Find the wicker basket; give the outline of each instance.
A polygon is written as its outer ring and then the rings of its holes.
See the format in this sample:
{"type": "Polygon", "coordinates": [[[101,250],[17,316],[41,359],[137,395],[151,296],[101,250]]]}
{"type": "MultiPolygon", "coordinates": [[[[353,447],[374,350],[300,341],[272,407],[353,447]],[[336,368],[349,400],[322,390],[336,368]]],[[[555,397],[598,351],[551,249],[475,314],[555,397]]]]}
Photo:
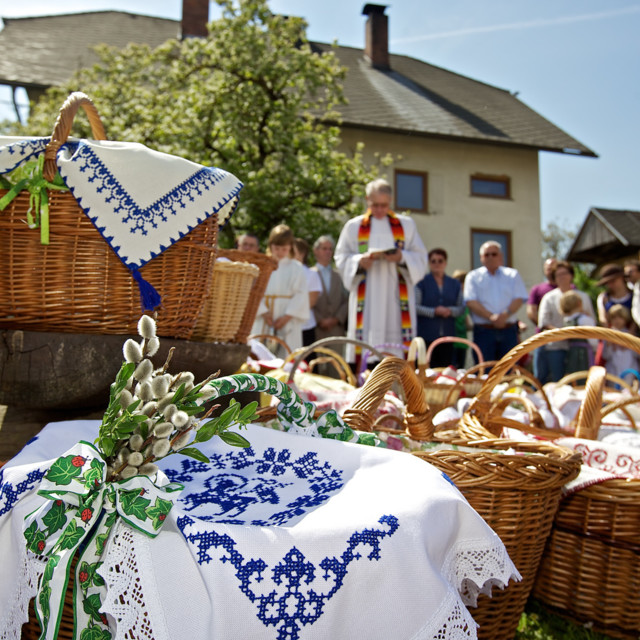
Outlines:
{"type": "Polygon", "coordinates": [[[232,341],[238,343],[246,344],[249,335],[251,331],[256,317],[260,302],[262,299],[268,283],[271,274],[277,267],[277,261],[272,257],[256,252],[242,251],[234,249],[219,249],[218,256],[227,258],[232,261],[239,262],[246,262],[257,266],[260,271],[252,286],[247,304],[235,337],[232,341]]]}
{"type": "MultiPolygon", "coordinates": [[[[140,292],[130,273],[79,206],[70,191],[49,191],[50,245],[41,245],[39,234],[24,223],[29,205],[29,193],[20,193],[0,215],[0,328],[73,333],[136,334],[136,326],[141,314],[140,292]]],[[[213,215],[140,269],[140,273],[162,296],[162,305],[158,312],[158,335],[176,338],[189,338],[209,288],[214,260],[218,225],[217,216],[213,215]]],[[[69,135],[73,119],[80,105],[88,113],[95,139],[106,138],[98,114],[88,97],[80,93],[73,93],[62,107],[45,155],[45,178],[51,180],[55,176],[55,152],[69,135]]]]}
{"type": "MultiPolygon", "coordinates": [[[[477,607],[469,609],[479,626],[479,638],[487,640],[505,640],[513,638],[531,588],[560,497],[561,487],[579,473],[580,455],[547,443],[525,443],[495,438],[477,424],[472,441],[462,427],[453,443],[479,449],[478,451],[444,450],[418,452],[414,454],[436,466],[450,477],[470,503],[501,538],[522,577],[521,582],[511,584],[503,591],[494,590],[493,597],[480,596],[477,607]]],[[[375,369],[352,408],[345,411],[344,418],[353,428],[370,429],[374,409],[388,385],[402,373],[407,399],[406,432],[414,439],[431,438],[424,418],[429,415],[424,404],[420,381],[409,368],[409,373],[399,368],[407,364],[402,360],[388,358],[375,369]]]]}
{"type": "Polygon", "coordinates": [[[224,342],[235,342],[250,296],[254,282],[260,274],[259,266],[245,262],[217,261],[214,266],[211,289],[196,323],[192,338],[196,340],[224,342]]]}
{"type": "MultiPolygon", "coordinates": [[[[637,639],[640,634],[640,504],[640,479],[611,479],[580,490],[562,500],[540,565],[532,595],[549,607],[565,616],[582,623],[591,623],[595,629],[613,637],[637,639]]],[[[607,377],[603,368],[594,367],[590,370],[585,389],[585,397],[577,417],[576,436],[596,440],[603,416],[616,408],[640,400],[636,395],[602,408],[602,396],[607,377]]],[[[563,337],[597,338],[610,341],[640,353],[640,340],[628,334],[601,328],[578,328],[581,334],[563,337]]],[[[572,328],[559,331],[576,331],[572,328]]]]}
{"type": "Polygon", "coordinates": [[[446,407],[455,405],[460,397],[465,384],[468,380],[466,376],[451,384],[438,382],[438,376],[428,376],[426,371],[429,366],[431,354],[438,345],[450,342],[467,344],[475,351],[480,363],[482,363],[482,353],[474,342],[462,338],[446,336],[437,339],[430,344],[428,350],[423,339],[419,337],[413,339],[407,356],[408,362],[416,362],[416,371],[423,384],[425,397],[434,415],[446,407]]]}

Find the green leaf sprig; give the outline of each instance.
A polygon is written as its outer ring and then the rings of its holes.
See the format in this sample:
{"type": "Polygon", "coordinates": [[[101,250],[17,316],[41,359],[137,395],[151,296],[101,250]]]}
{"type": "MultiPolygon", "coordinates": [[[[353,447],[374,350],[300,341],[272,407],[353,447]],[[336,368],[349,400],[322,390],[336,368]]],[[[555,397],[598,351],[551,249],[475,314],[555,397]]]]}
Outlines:
{"type": "Polygon", "coordinates": [[[173,375],[167,372],[173,351],[172,347],[163,366],[157,370],[150,359],[158,352],[159,347],[155,319],[145,314],[138,323],[138,332],[142,338],[141,343],[129,338],[122,347],[125,360],[111,386],[109,403],[103,418],[96,443],[108,463],[107,480],[112,481],[126,479],[138,475],[152,476],[159,470],[155,462],[169,455],[180,453],[203,462],[209,462],[209,458],[194,445],[203,443],[217,436],[231,446],[248,447],[249,443],[243,436],[229,429],[233,426],[245,426],[256,418],[257,403],[253,402],[243,407],[232,398],[229,405],[220,415],[205,421],[220,405],[214,405],[206,411],[203,406],[215,392],[206,386],[217,374],[195,385],[192,372],[183,372],[173,375]]]}

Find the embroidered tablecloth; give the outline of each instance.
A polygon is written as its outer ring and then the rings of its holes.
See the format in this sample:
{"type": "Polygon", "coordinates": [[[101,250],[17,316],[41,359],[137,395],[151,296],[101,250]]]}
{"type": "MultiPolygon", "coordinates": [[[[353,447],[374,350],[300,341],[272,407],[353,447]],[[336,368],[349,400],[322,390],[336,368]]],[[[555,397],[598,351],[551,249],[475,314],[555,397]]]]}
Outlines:
{"type": "MultiPolygon", "coordinates": [[[[121,523],[115,526],[107,543],[107,560],[101,572],[109,589],[104,611],[119,621],[117,638],[201,640],[243,638],[283,640],[341,638],[447,639],[476,638],[476,627],[465,605],[474,604],[478,593],[519,577],[500,540],[441,472],[422,460],[394,451],[274,431],[251,424],[243,434],[252,444],[248,449],[234,449],[215,439],[202,448],[212,461],[207,464],[175,454],[160,464],[168,479],[185,485],[157,538],[150,538],[121,523]]],[[[97,433],[97,421],[52,423],[0,471],[0,550],[3,560],[3,579],[0,583],[0,640],[17,640],[42,564],[26,549],[22,531],[24,518],[45,500],[36,494],[39,482],[52,462],[80,440],[92,441],[97,433]]]]}
{"type": "MultiPolygon", "coordinates": [[[[81,207],[126,267],[130,269],[138,269],[216,212],[219,225],[223,225],[236,208],[242,184],[235,176],[219,168],[202,166],[180,157],[156,151],[138,143],[69,139],[57,152],[57,165],[62,177],[81,207]]],[[[0,137],[0,174],[6,173],[43,153],[49,138],[0,137]]]]}

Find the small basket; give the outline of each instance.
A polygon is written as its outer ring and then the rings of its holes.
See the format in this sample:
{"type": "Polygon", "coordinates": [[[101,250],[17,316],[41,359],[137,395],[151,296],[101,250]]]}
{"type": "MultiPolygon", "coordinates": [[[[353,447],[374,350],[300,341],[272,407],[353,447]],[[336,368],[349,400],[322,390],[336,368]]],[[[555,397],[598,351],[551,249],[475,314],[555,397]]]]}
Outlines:
{"type": "MultiPolygon", "coordinates": [[[[135,334],[141,311],[139,287],[126,268],[79,205],[70,191],[49,191],[50,245],[41,245],[39,233],[25,225],[30,197],[28,192],[19,193],[0,215],[0,328],[70,333],[135,334]]],[[[158,312],[158,335],[175,338],[190,338],[210,285],[212,268],[215,258],[218,224],[216,215],[212,215],[181,239],[141,268],[139,273],[162,295],[162,305],[158,312]]],[[[83,93],[72,93],[63,105],[45,154],[45,179],[52,180],[56,172],[55,157],[57,149],[68,138],[74,117],[80,105],[87,112],[95,139],[105,139],[104,130],[92,101],[83,93]]],[[[1,198],[7,191],[0,191],[1,198]]]]}
{"type": "MultiPolygon", "coordinates": [[[[478,451],[446,449],[417,452],[413,454],[434,465],[449,476],[471,504],[503,541],[512,560],[522,576],[521,582],[511,584],[503,591],[495,592],[491,598],[480,596],[477,607],[469,610],[479,626],[478,637],[485,640],[507,640],[513,638],[531,588],[559,500],[562,486],[578,475],[581,457],[571,451],[546,443],[519,442],[495,438],[478,424],[471,437],[462,427],[448,442],[478,451]]],[[[382,395],[394,379],[401,378],[407,399],[406,432],[413,439],[433,439],[433,427],[429,428],[429,411],[425,404],[420,381],[407,362],[396,358],[387,358],[375,368],[352,407],[344,412],[344,420],[354,429],[371,430],[374,412],[382,395]]]]}
{"type": "Polygon", "coordinates": [[[218,255],[235,262],[244,262],[256,265],[259,269],[259,273],[253,282],[240,324],[232,342],[246,344],[254,323],[260,303],[264,295],[271,274],[277,267],[277,262],[274,258],[257,252],[243,251],[232,249],[219,249],[218,255]]]}
{"type": "Polygon", "coordinates": [[[416,371],[423,384],[425,397],[434,415],[445,408],[456,404],[461,395],[466,376],[450,384],[438,382],[438,376],[428,376],[426,370],[429,366],[431,354],[437,345],[450,342],[467,344],[475,351],[480,363],[483,361],[482,354],[478,347],[472,342],[463,338],[447,336],[435,340],[427,347],[422,337],[412,339],[407,357],[408,362],[416,362],[416,371]]]}
{"type": "Polygon", "coordinates": [[[235,342],[250,296],[253,283],[261,272],[258,266],[245,262],[217,261],[214,266],[210,292],[206,300],[200,315],[197,320],[192,337],[195,340],[225,342],[235,342]]]}

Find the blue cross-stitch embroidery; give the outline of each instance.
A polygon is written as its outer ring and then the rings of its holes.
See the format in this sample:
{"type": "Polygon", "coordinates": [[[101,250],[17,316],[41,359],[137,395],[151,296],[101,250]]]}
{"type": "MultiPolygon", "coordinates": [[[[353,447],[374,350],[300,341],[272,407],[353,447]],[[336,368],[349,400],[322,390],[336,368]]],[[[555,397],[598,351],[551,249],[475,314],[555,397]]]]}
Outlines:
{"type": "MultiPolygon", "coordinates": [[[[95,184],[95,192],[104,194],[105,201],[109,203],[114,202],[114,212],[120,214],[122,223],[128,225],[130,233],[146,235],[150,228],[156,228],[179,214],[181,209],[186,208],[188,201],[194,201],[194,195],[200,196],[207,191],[212,190],[215,185],[225,178],[226,173],[215,168],[202,168],[180,184],[147,207],[141,207],[130,195],[88,145],[80,144],[72,157],[72,162],[76,163],[88,181],[95,184]]],[[[216,207],[225,203],[210,202],[211,210],[202,212],[202,220],[209,216],[216,207]]],[[[94,224],[98,222],[98,217],[92,217],[94,224]]]]}
{"type": "Polygon", "coordinates": [[[19,501],[23,494],[33,490],[45,475],[47,469],[35,469],[27,473],[26,477],[14,486],[12,483],[4,481],[4,472],[0,469],[0,517],[11,510],[15,504],[19,501]]]}
{"type": "Polygon", "coordinates": [[[277,450],[269,446],[260,456],[250,447],[241,451],[210,455],[209,465],[186,458],[180,462],[180,470],[173,468],[165,471],[170,480],[191,486],[192,490],[181,495],[176,502],[186,511],[191,512],[202,520],[230,524],[249,524],[261,526],[285,525],[325,502],[334,493],[344,487],[343,473],[328,462],[319,460],[317,452],[307,452],[295,458],[287,448],[277,450]]]}
{"type": "Polygon", "coordinates": [[[241,591],[257,606],[257,617],[266,626],[273,626],[277,632],[277,640],[298,640],[302,626],[314,624],[324,612],[324,606],[343,585],[350,564],[365,557],[369,560],[379,560],[381,556],[381,542],[386,537],[392,536],[399,527],[398,519],[391,515],[385,515],[378,521],[385,529],[369,528],[353,533],[348,540],[346,548],[340,557],[325,557],[319,564],[320,571],[296,547],[292,547],[278,564],[271,569],[271,582],[267,573],[268,565],[261,558],[245,560],[237,549],[235,541],[227,534],[221,535],[213,531],[202,531],[195,533],[184,533],[196,522],[186,515],[178,519],[178,524],[189,543],[197,547],[197,556],[199,564],[208,563],[214,559],[210,553],[213,548],[225,551],[218,557],[221,562],[230,564],[235,568],[241,591]]]}
{"type": "Polygon", "coordinates": [[[33,157],[43,152],[50,138],[36,138],[38,139],[24,140],[17,141],[0,148],[0,173],[7,173],[11,171],[21,164],[33,157]]]}

